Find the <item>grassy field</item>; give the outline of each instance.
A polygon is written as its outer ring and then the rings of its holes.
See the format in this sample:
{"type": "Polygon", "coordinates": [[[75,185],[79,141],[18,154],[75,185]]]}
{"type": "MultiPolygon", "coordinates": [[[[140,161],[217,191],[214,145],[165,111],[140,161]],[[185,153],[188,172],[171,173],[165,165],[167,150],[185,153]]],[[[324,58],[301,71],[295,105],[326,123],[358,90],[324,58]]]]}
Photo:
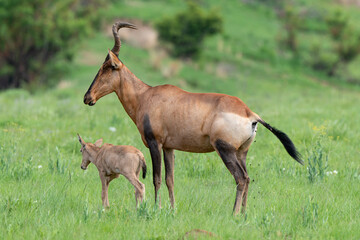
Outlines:
{"type": "MultiPolygon", "coordinates": [[[[124,43],[119,57],[133,73],[150,85],[173,84],[195,92],[220,92],[240,97],[251,109],[272,125],[286,132],[292,139],[302,154],[306,164],[302,166],[289,157],[275,136],[259,125],[256,141],[249,150],[247,165],[251,182],[246,216],[232,217],[231,212],[235,197],[236,186],[232,177],[216,153],[200,154],[176,152],[175,169],[175,188],[176,210],[170,209],[165,181],[160,190],[163,209],[158,209],[154,204],[154,197],[150,154],[143,144],[136,128],[123,109],[115,94],[104,97],[93,108],[83,104],[83,96],[96,73],[113,41],[101,33],[85,41],[78,50],[75,63],[66,68],[68,72],[57,88],[32,94],[24,90],[9,90],[0,93],[0,235],[4,239],[180,239],[192,229],[201,229],[210,232],[220,239],[360,239],[360,152],[358,142],[360,137],[359,112],[360,93],[359,87],[338,82],[300,67],[296,67],[275,55],[275,35],[280,26],[273,13],[264,7],[243,5],[239,0],[230,5],[224,4],[220,9],[224,12],[225,24],[225,34],[207,40],[204,54],[197,63],[182,63],[179,73],[171,78],[164,78],[159,69],[154,69],[150,53],[124,43]],[[112,182],[109,191],[110,210],[104,211],[101,204],[101,183],[95,166],[91,165],[87,171],[80,170],[81,159],[80,146],[75,133],[80,133],[85,140],[95,142],[99,137],[109,143],[135,146],[144,153],[148,166],[148,176],[143,181],[146,186],[146,201],[136,211],[133,186],[122,177],[112,182]],[[226,76],[217,74],[216,68],[221,63],[232,67],[226,76]]],[[[164,7],[169,15],[185,5],[173,0],[164,6],[164,1],[148,2],[125,2],[126,7],[109,10],[111,15],[139,18],[150,21],[153,15],[160,17],[164,7]]],[[[164,64],[175,60],[166,57],[164,64]]],[[[210,235],[199,235],[205,239],[210,235]]]]}

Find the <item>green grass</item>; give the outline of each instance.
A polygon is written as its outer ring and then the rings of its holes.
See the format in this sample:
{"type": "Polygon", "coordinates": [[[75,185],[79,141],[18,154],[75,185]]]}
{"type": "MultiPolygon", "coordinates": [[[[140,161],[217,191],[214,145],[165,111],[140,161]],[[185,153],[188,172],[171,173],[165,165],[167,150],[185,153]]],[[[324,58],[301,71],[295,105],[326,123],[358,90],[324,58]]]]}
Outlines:
{"type": "MultiPolygon", "coordinates": [[[[182,86],[187,90],[199,92],[220,92],[238,96],[254,111],[271,124],[287,133],[302,153],[306,164],[301,166],[289,157],[277,139],[263,127],[259,126],[256,141],[250,149],[247,162],[248,170],[251,181],[246,216],[232,217],[231,212],[235,197],[236,186],[232,177],[216,153],[200,154],[176,152],[175,169],[175,186],[176,210],[171,210],[164,180],[160,191],[163,209],[158,209],[154,204],[154,195],[150,154],[141,141],[140,135],[114,94],[102,98],[93,108],[82,104],[83,97],[113,41],[100,34],[85,42],[77,54],[76,60],[64,78],[68,86],[30,94],[24,90],[9,90],[0,93],[0,233],[4,239],[178,239],[191,229],[202,229],[213,233],[221,239],[275,239],[279,238],[306,239],[358,239],[360,235],[360,168],[358,140],[360,136],[358,103],[360,99],[359,89],[301,68],[294,68],[293,64],[281,59],[272,60],[262,56],[258,46],[265,45],[265,49],[274,47],[273,37],[278,25],[274,17],[262,7],[247,6],[237,1],[234,6],[224,5],[222,11],[226,12],[225,43],[237,51],[217,50],[217,43],[224,37],[220,36],[207,40],[203,57],[196,63],[185,63],[178,75],[170,79],[164,79],[159,70],[152,69],[149,53],[124,43],[120,57],[130,70],[149,85],[169,83],[182,86]],[[99,137],[109,143],[135,146],[144,153],[149,169],[147,177],[144,181],[146,188],[146,199],[144,204],[136,211],[133,187],[122,176],[111,183],[109,193],[110,209],[104,212],[101,205],[101,185],[95,165],[90,165],[87,171],[80,170],[81,155],[76,133],[80,133],[85,140],[95,142],[99,137]],[[328,156],[328,166],[324,172],[338,171],[309,181],[308,158],[321,141],[321,151],[328,156]],[[221,60],[231,64],[236,69],[225,78],[218,77],[214,69],[221,60]],[[88,65],[80,60],[85,53],[91,53],[100,61],[88,65]],[[242,57],[236,57],[236,52],[243,52],[242,57]],[[109,131],[109,127],[116,127],[116,132],[109,131]],[[257,47],[251,48],[252,42],[257,47]]],[[[119,13],[129,9],[127,17],[131,16],[151,20],[151,14],[159,13],[164,4],[159,2],[141,2],[137,5],[128,3],[119,13]]],[[[170,14],[184,4],[172,2],[164,5],[170,14]]]]}

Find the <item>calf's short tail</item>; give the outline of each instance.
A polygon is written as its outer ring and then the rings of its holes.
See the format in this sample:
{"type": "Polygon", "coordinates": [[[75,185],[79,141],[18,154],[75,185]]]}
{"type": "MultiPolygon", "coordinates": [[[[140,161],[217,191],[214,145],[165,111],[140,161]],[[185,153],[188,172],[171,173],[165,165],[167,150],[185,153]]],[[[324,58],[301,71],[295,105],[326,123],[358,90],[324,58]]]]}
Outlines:
{"type": "Polygon", "coordinates": [[[299,152],[297,150],[290,138],[283,132],[271,126],[263,120],[260,118],[256,121],[260,123],[274,134],[280,141],[283,145],[286,150],[291,157],[298,162],[303,165],[304,163],[299,152]]]}
{"type": "Polygon", "coordinates": [[[142,167],[142,178],[145,179],[146,178],[147,168],[145,160],[143,156],[141,158],[140,156],[142,167]]]}

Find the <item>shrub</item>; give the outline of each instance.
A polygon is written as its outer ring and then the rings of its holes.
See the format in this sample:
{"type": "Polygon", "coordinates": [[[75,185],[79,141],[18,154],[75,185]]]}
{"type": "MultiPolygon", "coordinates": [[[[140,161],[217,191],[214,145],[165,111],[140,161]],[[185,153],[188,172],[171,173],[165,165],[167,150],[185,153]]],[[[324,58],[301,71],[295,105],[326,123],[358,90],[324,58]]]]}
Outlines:
{"type": "Polygon", "coordinates": [[[200,8],[200,6],[190,1],[188,4],[187,10],[179,13],[173,17],[166,17],[156,24],[161,39],[166,42],[172,44],[172,55],[176,57],[196,57],[200,52],[205,37],[218,33],[222,31],[222,24],[223,22],[221,17],[215,9],[213,9],[207,12],[200,8]]]}
{"type": "Polygon", "coordinates": [[[328,157],[327,153],[325,153],[324,149],[322,146],[320,141],[318,141],[312,150],[308,152],[308,168],[307,166],[308,174],[308,178],[311,183],[315,182],[317,178],[323,179],[325,175],[325,172],[328,168],[328,157]]]}
{"type": "Polygon", "coordinates": [[[328,25],[329,32],[332,38],[337,40],[338,38],[339,40],[344,30],[348,23],[348,18],[346,18],[344,14],[340,11],[336,11],[335,13],[329,16],[326,20],[326,21],[328,25]]]}
{"type": "Polygon", "coordinates": [[[280,46],[283,46],[289,50],[294,53],[295,57],[298,53],[298,41],[297,36],[299,32],[301,19],[294,6],[292,5],[286,5],[278,10],[278,16],[283,25],[283,29],[285,33],[283,37],[279,39],[280,46]]]}
{"type": "Polygon", "coordinates": [[[327,18],[327,22],[330,36],[331,36],[334,42],[333,51],[338,55],[338,61],[334,63],[332,69],[327,74],[331,76],[335,74],[339,66],[343,66],[348,64],[352,61],[359,55],[360,51],[360,33],[355,31],[355,29],[350,25],[347,17],[340,11],[336,11],[336,12],[332,14],[327,18]]]}
{"type": "Polygon", "coordinates": [[[322,44],[319,40],[318,42],[313,42],[310,47],[310,51],[308,51],[304,54],[307,56],[306,61],[310,64],[313,69],[319,71],[328,72],[333,71],[334,65],[338,62],[338,58],[337,54],[332,51],[330,51],[322,46],[322,44]]]}
{"type": "Polygon", "coordinates": [[[12,87],[19,88],[23,83],[30,84],[41,82],[45,83],[52,79],[53,72],[48,67],[52,65],[51,60],[65,59],[67,61],[72,59],[72,47],[78,39],[89,34],[93,25],[99,26],[99,14],[98,8],[105,5],[105,0],[96,1],[92,0],[81,1],[73,0],[55,0],[51,1],[41,0],[1,0],[0,3],[0,63],[1,67],[0,72],[0,89],[12,87]]]}

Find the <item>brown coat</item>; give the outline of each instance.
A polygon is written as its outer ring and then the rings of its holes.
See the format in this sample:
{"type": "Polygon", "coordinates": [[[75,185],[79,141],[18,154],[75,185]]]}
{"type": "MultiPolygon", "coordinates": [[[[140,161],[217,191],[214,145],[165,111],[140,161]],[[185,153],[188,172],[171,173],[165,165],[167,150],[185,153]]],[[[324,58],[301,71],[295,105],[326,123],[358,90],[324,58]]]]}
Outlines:
{"type": "Polygon", "coordinates": [[[113,92],[116,93],[123,107],[137,127],[144,143],[150,150],[153,168],[153,182],[155,189],[155,201],[159,202],[158,193],[161,183],[161,150],[164,152],[165,176],[172,208],[175,201],[173,190],[174,186],[174,149],[184,151],[201,153],[206,152],[216,151],[219,155],[230,172],[234,177],[237,187],[236,199],[233,210],[234,214],[239,213],[241,203],[243,212],[246,206],[248,187],[250,180],[247,173],[246,164],[246,158],[248,150],[256,135],[257,123],[261,123],[275,135],[281,142],[290,156],[300,163],[302,163],[300,156],[290,138],[284,133],[271,126],[249,109],[243,101],[236,97],[223,94],[211,93],[190,93],[172,85],[166,85],[151,87],[140,80],[123,64],[117,56],[121,45],[117,32],[121,27],[136,28],[132,25],[127,23],[115,23],[113,27],[115,42],[114,48],[109,53],[95,78],[84,96],[84,103],[92,106],[102,97],[113,92]]]}

